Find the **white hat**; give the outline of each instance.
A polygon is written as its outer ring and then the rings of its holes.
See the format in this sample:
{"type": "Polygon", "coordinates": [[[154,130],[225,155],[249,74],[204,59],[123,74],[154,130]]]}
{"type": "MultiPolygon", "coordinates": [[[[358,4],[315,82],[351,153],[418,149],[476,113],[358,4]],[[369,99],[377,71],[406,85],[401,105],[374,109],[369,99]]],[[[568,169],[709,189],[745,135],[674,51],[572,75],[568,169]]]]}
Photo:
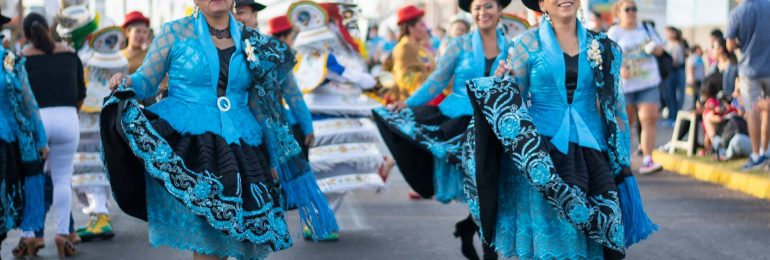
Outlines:
{"type": "Polygon", "coordinates": [[[530,28],[530,24],[525,19],[515,15],[511,14],[502,14],[499,25],[504,31],[505,36],[508,38],[514,38],[522,33],[526,31],[530,28]]]}
{"type": "Polygon", "coordinates": [[[121,49],[125,47],[127,37],[124,30],[119,26],[118,26],[112,21],[106,18],[100,21],[101,26],[99,30],[93,34],[89,41],[89,46],[94,52],[93,56],[88,61],[88,65],[90,66],[102,68],[119,68],[128,66],[128,61],[120,52],[121,49]]]}
{"type": "Polygon", "coordinates": [[[334,39],[335,35],[328,27],[329,21],[328,15],[322,7],[316,3],[311,1],[300,1],[291,5],[288,12],[288,16],[292,26],[298,30],[299,32],[296,37],[294,44],[295,47],[300,47],[307,44],[334,39]]]}
{"type": "Polygon", "coordinates": [[[61,35],[68,35],[72,32],[94,21],[95,17],[85,6],[81,5],[76,5],[65,8],[58,17],[59,24],[57,27],[57,32],[61,35]]]}

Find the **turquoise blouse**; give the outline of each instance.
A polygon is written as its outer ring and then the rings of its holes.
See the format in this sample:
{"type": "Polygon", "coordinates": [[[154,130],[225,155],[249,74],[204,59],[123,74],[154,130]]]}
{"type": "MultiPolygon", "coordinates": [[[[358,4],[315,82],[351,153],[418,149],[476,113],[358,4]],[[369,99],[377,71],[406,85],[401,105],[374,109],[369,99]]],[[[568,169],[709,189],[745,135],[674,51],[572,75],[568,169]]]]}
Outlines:
{"type": "MultiPolygon", "coordinates": [[[[10,85],[21,89],[24,102],[30,109],[29,110],[35,112],[27,116],[31,121],[30,123],[37,125],[33,134],[33,137],[38,150],[44,148],[47,144],[45,131],[41,121],[36,100],[26,79],[26,73],[24,69],[24,59],[19,59],[22,61],[14,65],[16,71],[21,71],[23,79],[19,79],[16,75],[7,71],[5,67],[0,67],[0,140],[9,143],[17,141],[18,123],[14,116],[9,99],[7,87],[10,85]]],[[[0,59],[4,58],[8,55],[10,55],[10,51],[0,45],[0,59]]]]}
{"type": "Polygon", "coordinates": [[[505,48],[510,42],[505,37],[502,31],[498,29],[497,36],[499,54],[494,62],[490,75],[484,75],[484,67],[485,61],[483,45],[479,31],[475,30],[471,33],[453,38],[449,43],[445,54],[440,57],[436,68],[426,81],[405,103],[409,106],[416,106],[425,105],[439,95],[454,77],[452,93],[439,104],[439,108],[443,115],[452,118],[463,116],[471,116],[473,112],[467,92],[465,82],[472,79],[492,75],[500,61],[506,59],[507,55],[505,48]]]}

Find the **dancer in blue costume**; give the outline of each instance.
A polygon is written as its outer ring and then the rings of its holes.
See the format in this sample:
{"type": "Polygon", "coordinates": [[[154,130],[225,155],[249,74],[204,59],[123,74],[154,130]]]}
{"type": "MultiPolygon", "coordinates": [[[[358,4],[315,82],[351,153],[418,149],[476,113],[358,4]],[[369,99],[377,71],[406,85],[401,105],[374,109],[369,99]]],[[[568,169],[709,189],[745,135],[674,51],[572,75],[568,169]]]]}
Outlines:
{"type": "MultiPolygon", "coordinates": [[[[405,102],[397,102],[388,108],[378,108],[374,110],[374,116],[384,141],[391,151],[399,168],[412,188],[423,197],[429,198],[435,196],[438,201],[447,203],[453,200],[464,202],[463,186],[460,155],[465,132],[471,120],[473,110],[464,85],[467,80],[492,75],[500,61],[504,61],[507,56],[505,50],[508,43],[502,30],[496,30],[503,10],[511,1],[495,0],[459,0],[460,8],[471,13],[476,28],[469,34],[453,38],[438,62],[437,67],[424,84],[405,102]],[[452,93],[441,102],[438,107],[425,105],[442,92],[453,78],[454,82],[452,93]]],[[[470,217],[457,223],[455,235],[461,237],[463,253],[467,258],[479,258],[472,244],[477,228],[470,217]]],[[[497,256],[492,251],[485,247],[485,258],[497,256]]]]}
{"type": "Polygon", "coordinates": [[[528,9],[546,13],[539,26],[516,38],[509,50],[508,65],[501,64],[495,77],[475,79],[468,83],[468,91],[474,107],[474,120],[463,151],[464,165],[469,177],[466,181],[470,209],[481,228],[482,238],[503,255],[527,259],[615,259],[623,257],[627,247],[645,238],[657,229],[643,211],[638,189],[630,170],[628,123],[619,72],[622,57],[619,47],[604,34],[587,31],[577,20],[580,1],[523,0],[528,9]]]}
{"type": "MultiPolygon", "coordinates": [[[[45,131],[39,113],[38,106],[29,84],[25,67],[25,59],[17,56],[0,45],[0,57],[4,63],[0,70],[0,243],[4,240],[8,231],[20,227],[25,230],[34,230],[43,226],[45,214],[43,210],[43,187],[44,181],[42,161],[47,157],[48,149],[45,131]]],[[[0,15],[0,26],[9,22],[10,18],[0,15]]]]}
{"type": "Polygon", "coordinates": [[[230,256],[243,259],[264,258],[272,252],[289,248],[292,242],[284,216],[284,201],[297,206],[303,225],[309,226],[314,237],[323,237],[338,230],[333,213],[318,187],[285,119],[284,112],[278,98],[281,85],[295,84],[291,69],[295,63],[290,48],[276,39],[262,34],[237,22],[231,14],[234,0],[196,0],[197,9],[193,15],[165,24],[151,45],[143,65],[132,75],[115,74],[111,83],[117,91],[105,102],[101,117],[102,139],[105,162],[116,200],[125,213],[148,221],[150,243],[155,246],[163,245],[194,252],[196,260],[230,256]],[[158,85],[167,73],[169,80],[168,97],[144,110],[136,102],[156,94],[158,85]]]}

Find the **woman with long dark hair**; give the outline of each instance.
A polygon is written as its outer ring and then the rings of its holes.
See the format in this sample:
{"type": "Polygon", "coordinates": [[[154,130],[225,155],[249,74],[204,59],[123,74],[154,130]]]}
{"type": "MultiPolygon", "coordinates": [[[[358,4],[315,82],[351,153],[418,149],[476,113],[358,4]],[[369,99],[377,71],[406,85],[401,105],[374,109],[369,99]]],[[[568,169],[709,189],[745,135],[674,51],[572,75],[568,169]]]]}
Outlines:
{"type": "MultiPolygon", "coordinates": [[[[466,197],[463,188],[463,178],[460,155],[466,129],[471,121],[473,110],[464,84],[467,80],[492,75],[500,61],[504,61],[507,56],[505,49],[509,42],[502,31],[497,29],[503,9],[512,1],[500,0],[461,0],[457,2],[461,9],[471,13],[475,27],[471,33],[451,39],[446,51],[440,58],[437,66],[424,83],[404,102],[395,102],[388,106],[374,110],[374,117],[384,141],[393,155],[400,170],[414,191],[426,199],[434,196],[437,201],[444,203],[455,201],[466,202],[466,197]],[[426,105],[440,94],[453,81],[453,91],[437,106],[426,105]]],[[[455,236],[462,240],[462,254],[471,259],[479,259],[473,245],[473,240],[478,229],[472,218],[469,216],[456,224],[455,236]]],[[[484,250],[484,259],[495,259],[498,255],[485,243],[484,250]]]]}
{"type": "Polygon", "coordinates": [[[308,226],[314,238],[324,237],[338,230],[333,213],[318,186],[286,121],[277,93],[283,84],[296,84],[291,69],[294,65],[294,57],[290,48],[279,40],[262,34],[237,22],[232,14],[234,0],[195,0],[196,11],[190,16],[166,23],[150,46],[144,64],[130,76],[119,73],[113,76],[110,84],[116,92],[105,102],[100,121],[105,162],[117,203],[128,214],[147,221],[149,230],[149,241],[154,247],[163,245],[194,252],[194,259],[218,259],[232,257],[244,259],[265,258],[271,253],[289,248],[292,243],[285,217],[284,203],[297,206],[302,223],[308,226]],[[160,82],[167,74],[169,80],[168,97],[145,109],[140,107],[137,100],[156,95],[160,82]]]}
{"type": "Polygon", "coordinates": [[[493,245],[498,252],[508,257],[514,256],[523,259],[587,259],[622,258],[627,247],[645,238],[657,228],[644,213],[636,183],[630,171],[629,132],[619,72],[622,58],[620,48],[603,33],[595,33],[584,28],[577,18],[580,0],[523,0],[528,8],[545,14],[539,26],[520,35],[511,44],[508,63],[500,66],[494,77],[474,79],[467,86],[475,117],[467,138],[463,159],[468,178],[465,182],[471,211],[480,226],[485,242],[493,245]]]}
{"type": "MultiPolygon", "coordinates": [[[[21,52],[27,58],[26,66],[31,88],[39,105],[41,118],[47,135],[50,149],[49,156],[44,169],[51,177],[53,190],[52,203],[56,226],[56,243],[59,257],[67,257],[75,255],[75,248],[71,237],[72,229],[71,217],[72,180],[74,157],[78,146],[79,136],[78,110],[85,96],[85,85],[82,63],[73,49],[61,43],[55,42],[51,36],[46,20],[42,15],[31,13],[23,21],[24,34],[29,43],[21,52]]],[[[35,238],[34,230],[22,230],[22,238],[14,255],[18,257],[26,255],[34,257],[42,245],[42,237],[35,238]]]]}

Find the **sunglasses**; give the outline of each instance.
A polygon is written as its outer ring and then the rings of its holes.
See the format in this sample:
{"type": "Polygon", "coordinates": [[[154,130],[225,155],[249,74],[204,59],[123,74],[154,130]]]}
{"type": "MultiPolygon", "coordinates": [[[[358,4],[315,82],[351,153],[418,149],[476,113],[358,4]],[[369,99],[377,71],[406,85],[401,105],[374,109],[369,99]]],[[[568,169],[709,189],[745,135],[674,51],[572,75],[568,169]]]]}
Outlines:
{"type": "Polygon", "coordinates": [[[637,7],[628,7],[623,10],[627,13],[633,12],[637,12],[638,11],[637,7]]]}

